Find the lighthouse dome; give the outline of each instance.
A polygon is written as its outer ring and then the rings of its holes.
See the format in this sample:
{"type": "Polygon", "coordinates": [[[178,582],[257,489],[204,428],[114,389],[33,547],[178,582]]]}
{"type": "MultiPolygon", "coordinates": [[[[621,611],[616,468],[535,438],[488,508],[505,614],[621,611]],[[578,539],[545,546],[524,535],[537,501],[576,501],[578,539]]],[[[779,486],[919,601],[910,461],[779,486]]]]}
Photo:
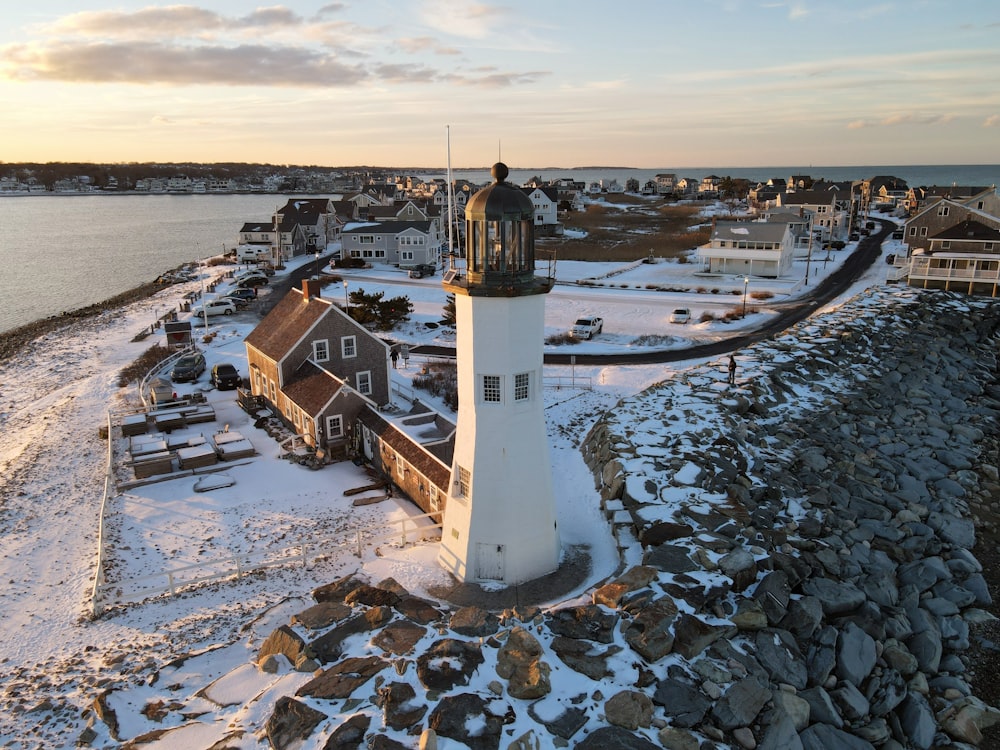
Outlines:
{"type": "Polygon", "coordinates": [[[519,221],[533,218],[534,208],[530,199],[521,189],[506,182],[510,170],[504,163],[498,162],[490,169],[494,180],[493,184],[477,192],[467,203],[465,212],[467,220],[506,221],[519,221]]]}

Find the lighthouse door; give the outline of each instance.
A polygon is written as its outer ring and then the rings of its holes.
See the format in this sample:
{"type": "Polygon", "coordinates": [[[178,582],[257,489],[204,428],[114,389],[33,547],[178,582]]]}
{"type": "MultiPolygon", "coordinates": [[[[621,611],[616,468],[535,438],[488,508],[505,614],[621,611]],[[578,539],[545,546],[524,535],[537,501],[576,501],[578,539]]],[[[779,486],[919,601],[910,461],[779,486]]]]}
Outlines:
{"type": "Polygon", "coordinates": [[[485,543],[478,543],[476,558],[476,576],[478,580],[491,580],[502,581],[504,577],[504,545],[485,543]]]}

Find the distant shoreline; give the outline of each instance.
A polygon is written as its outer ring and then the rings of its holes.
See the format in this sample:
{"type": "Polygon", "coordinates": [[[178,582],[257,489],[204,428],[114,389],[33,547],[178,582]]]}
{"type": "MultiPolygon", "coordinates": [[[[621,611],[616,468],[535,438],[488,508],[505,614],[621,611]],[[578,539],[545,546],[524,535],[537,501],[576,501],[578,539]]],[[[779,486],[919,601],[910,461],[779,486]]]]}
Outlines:
{"type": "Polygon", "coordinates": [[[104,312],[121,308],[131,303],[151,297],[166,288],[166,285],[149,282],[102,301],[88,306],[32,322],[4,332],[0,336],[0,363],[5,362],[19,353],[25,346],[47,334],[57,331],[73,323],[95,317],[104,312]]]}

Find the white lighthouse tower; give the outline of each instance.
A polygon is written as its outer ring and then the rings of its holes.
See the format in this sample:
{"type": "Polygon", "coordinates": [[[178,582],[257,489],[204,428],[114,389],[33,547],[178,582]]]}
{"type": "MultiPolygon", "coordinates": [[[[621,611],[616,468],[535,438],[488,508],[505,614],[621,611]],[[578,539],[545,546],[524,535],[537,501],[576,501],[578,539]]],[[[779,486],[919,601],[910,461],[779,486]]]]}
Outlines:
{"type": "Polygon", "coordinates": [[[500,162],[491,169],[495,183],[473,195],[466,207],[466,264],[464,276],[453,271],[445,275],[444,288],[455,296],[457,330],[458,422],[450,486],[444,515],[439,562],[462,582],[496,581],[514,585],[545,575],[558,567],[560,549],[543,406],[544,295],[552,289],[552,279],[535,275],[533,204],[523,191],[505,182],[508,167],[500,162]]]}

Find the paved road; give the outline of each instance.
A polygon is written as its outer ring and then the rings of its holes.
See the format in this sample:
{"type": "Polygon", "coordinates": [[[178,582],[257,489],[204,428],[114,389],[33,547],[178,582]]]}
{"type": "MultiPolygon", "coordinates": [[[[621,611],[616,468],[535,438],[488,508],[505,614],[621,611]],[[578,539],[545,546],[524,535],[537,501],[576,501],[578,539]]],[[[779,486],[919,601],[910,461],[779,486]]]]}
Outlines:
{"type": "MultiPolygon", "coordinates": [[[[545,353],[544,364],[571,364],[571,357],[575,357],[575,365],[633,364],[655,364],[706,357],[716,357],[778,334],[811,315],[814,311],[845,292],[875,261],[881,254],[881,243],[897,227],[891,222],[883,221],[879,232],[861,240],[855,250],[838,269],[822,280],[815,288],[797,300],[771,305],[780,312],[759,328],[718,341],[693,345],[687,348],[633,353],[580,354],[545,353]]],[[[411,353],[433,356],[455,356],[454,348],[431,345],[422,345],[411,348],[411,353]]]]}

